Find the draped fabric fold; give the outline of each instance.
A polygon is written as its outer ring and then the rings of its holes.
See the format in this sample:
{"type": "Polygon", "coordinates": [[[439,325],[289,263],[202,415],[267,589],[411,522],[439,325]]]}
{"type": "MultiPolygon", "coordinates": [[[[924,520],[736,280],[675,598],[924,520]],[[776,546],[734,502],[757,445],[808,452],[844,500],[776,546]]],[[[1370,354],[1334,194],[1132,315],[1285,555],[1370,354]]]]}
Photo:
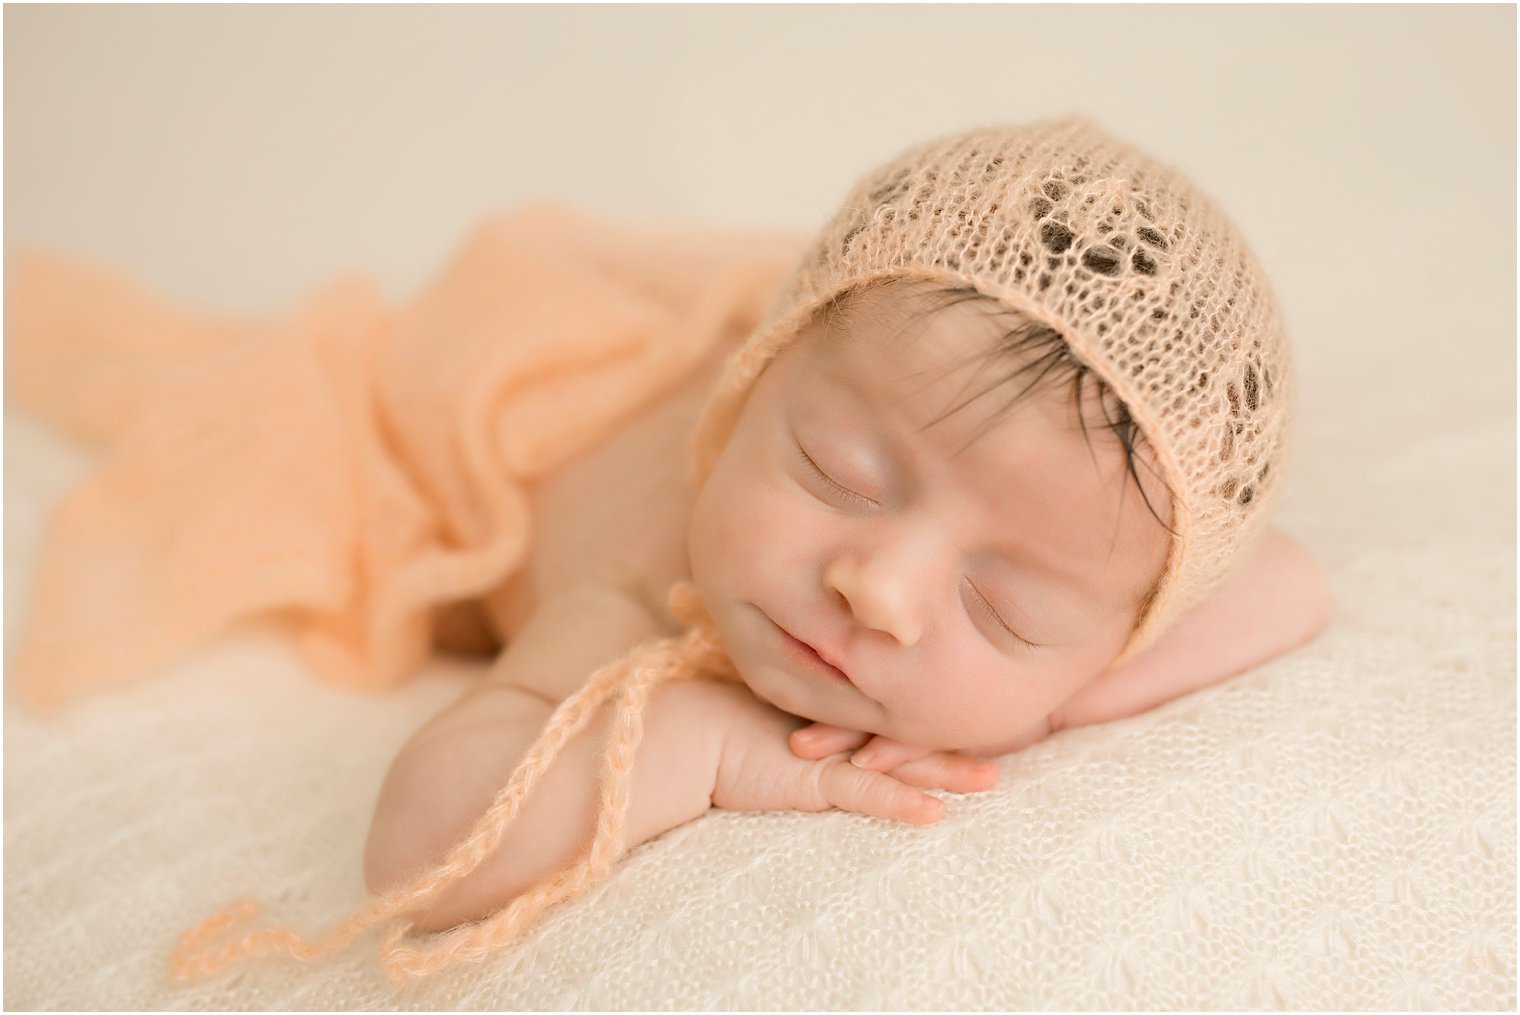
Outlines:
{"type": "Polygon", "coordinates": [[[286,315],[257,320],[218,319],[177,309],[111,269],[34,249],[13,259],[7,286],[6,389],[15,403],[104,452],[102,466],[62,500],[48,523],[25,626],[6,672],[10,691],[32,708],[48,710],[86,693],[140,679],[240,620],[277,616],[290,630],[316,678],[358,690],[383,690],[405,681],[429,655],[435,606],[488,593],[515,572],[533,535],[526,486],[598,442],[677,383],[720,343],[738,343],[757,322],[805,243],[805,235],[610,221],[541,201],[479,224],[436,281],[407,306],[388,310],[374,284],[359,276],[335,279],[286,315]]]}

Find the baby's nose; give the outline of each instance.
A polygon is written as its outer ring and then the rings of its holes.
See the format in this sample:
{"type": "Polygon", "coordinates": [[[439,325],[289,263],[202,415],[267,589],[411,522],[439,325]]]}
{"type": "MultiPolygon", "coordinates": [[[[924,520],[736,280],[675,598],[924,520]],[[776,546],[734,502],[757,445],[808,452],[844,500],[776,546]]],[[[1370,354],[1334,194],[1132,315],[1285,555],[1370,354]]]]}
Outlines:
{"type": "Polygon", "coordinates": [[[829,565],[824,574],[825,585],[842,598],[858,622],[868,628],[885,632],[904,646],[916,644],[924,630],[926,576],[910,567],[884,567],[880,558],[861,562],[839,557],[829,565]]]}

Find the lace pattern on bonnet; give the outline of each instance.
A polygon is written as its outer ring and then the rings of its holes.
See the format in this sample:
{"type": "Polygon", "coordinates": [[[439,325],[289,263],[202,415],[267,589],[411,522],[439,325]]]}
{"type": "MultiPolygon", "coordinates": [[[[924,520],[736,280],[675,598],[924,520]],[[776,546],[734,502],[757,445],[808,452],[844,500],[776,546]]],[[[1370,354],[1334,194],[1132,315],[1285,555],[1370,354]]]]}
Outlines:
{"type": "MultiPolygon", "coordinates": [[[[894,275],[970,287],[1059,332],[1077,356],[1123,400],[1154,452],[1173,501],[1173,540],[1166,570],[1117,663],[1148,646],[1171,621],[1214,588],[1262,529],[1286,471],[1294,376],[1280,314],[1268,282],[1241,236],[1215,205],[1175,169],[1162,165],[1082,117],[1072,116],[1023,126],[976,129],[916,146],[858,182],[774,298],[762,323],[726,365],[693,438],[693,486],[705,482],[759,373],[832,298],[861,283],[894,275]]],[[[563,702],[491,806],[439,866],[311,941],[283,928],[264,928],[217,947],[211,941],[258,912],[254,901],[238,902],[185,934],[171,960],[172,974],[181,981],[203,977],[251,957],[277,952],[308,961],[338,951],[375,924],[392,921],[379,949],[382,967],[398,983],[465,959],[477,961],[521,938],[548,906],[580,895],[605,878],[622,850],[632,760],[643,731],[643,709],[653,686],[670,679],[738,679],[694,588],[683,582],[672,587],[667,608],[688,630],[681,636],[648,642],[594,673],[580,691],[563,702]],[[601,808],[593,841],[573,866],[545,879],[486,920],[446,932],[428,948],[401,943],[410,926],[403,918],[478,866],[491,852],[559,751],[604,702],[617,698],[602,770],[601,808]]]]}

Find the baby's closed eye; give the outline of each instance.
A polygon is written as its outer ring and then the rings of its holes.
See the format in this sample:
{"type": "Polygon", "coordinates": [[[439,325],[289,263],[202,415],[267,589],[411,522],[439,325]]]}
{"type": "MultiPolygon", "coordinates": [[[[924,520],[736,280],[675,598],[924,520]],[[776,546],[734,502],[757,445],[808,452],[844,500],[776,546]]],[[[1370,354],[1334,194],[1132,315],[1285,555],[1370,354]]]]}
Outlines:
{"type": "Polygon", "coordinates": [[[1002,617],[988,599],[968,578],[965,583],[972,593],[968,600],[973,604],[971,609],[978,610],[1010,638],[1021,646],[1032,649],[1041,647],[1017,633],[1002,617]]]}
{"type": "Polygon", "coordinates": [[[797,456],[807,469],[820,480],[831,488],[834,493],[852,503],[864,506],[876,506],[876,502],[850,489],[836,480],[824,470],[804,448],[799,442],[796,446],[797,456]]]}

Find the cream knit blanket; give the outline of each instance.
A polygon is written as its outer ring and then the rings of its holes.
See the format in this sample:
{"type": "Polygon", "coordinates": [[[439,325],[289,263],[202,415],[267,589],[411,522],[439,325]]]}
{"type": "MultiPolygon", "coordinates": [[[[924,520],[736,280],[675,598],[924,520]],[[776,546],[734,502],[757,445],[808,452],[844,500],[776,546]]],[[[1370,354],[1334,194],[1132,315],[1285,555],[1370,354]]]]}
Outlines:
{"type": "MultiPolygon", "coordinates": [[[[165,957],[183,929],[241,894],[265,899],[272,922],[319,931],[364,901],[358,858],[386,763],[418,724],[456,696],[474,675],[441,663],[388,696],[366,697],[314,681],[290,645],[270,630],[246,629],[142,681],[86,700],[51,719],[6,708],[5,1004],[7,1008],[682,1009],[715,1008],[1503,1008],[1515,1006],[1515,667],[1514,472],[1514,410],[1469,373],[1412,359],[1382,361],[1380,386],[1351,385],[1305,407],[1305,448],[1277,521],[1323,561],[1338,608],[1330,630],[1312,645],[1241,677],[1126,721],[1070,731],[1003,761],[1001,786],[987,794],[954,798],[942,823],[922,830],[847,814],[712,814],[635,850],[602,888],[551,914],[526,943],[489,964],[459,967],[396,993],[363,946],[312,966],[268,959],[189,987],[165,981],[165,957]]],[[[7,410],[7,646],[24,616],[45,513],[95,462],[13,407],[7,410]]],[[[1341,351],[1314,360],[1325,383],[1363,376],[1372,339],[1348,336],[1341,351]]]]}

